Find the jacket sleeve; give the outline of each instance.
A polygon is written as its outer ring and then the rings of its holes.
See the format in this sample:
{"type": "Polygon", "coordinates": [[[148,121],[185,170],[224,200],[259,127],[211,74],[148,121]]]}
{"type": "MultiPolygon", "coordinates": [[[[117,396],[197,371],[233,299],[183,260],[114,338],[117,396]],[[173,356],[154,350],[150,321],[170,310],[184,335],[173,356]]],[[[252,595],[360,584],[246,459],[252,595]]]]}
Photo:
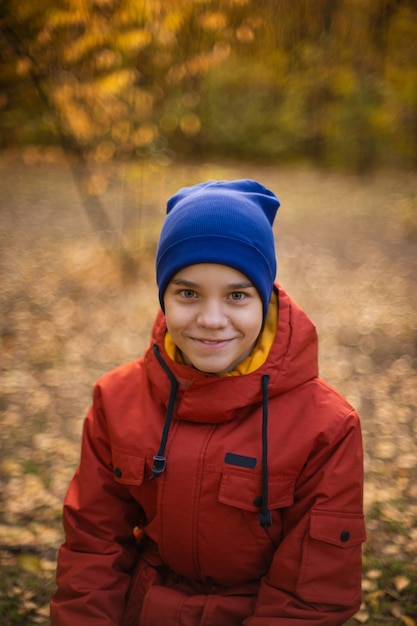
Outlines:
{"type": "Polygon", "coordinates": [[[243,622],[245,626],[303,626],[308,623],[323,626],[337,626],[345,623],[360,608],[361,592],[362,545],[365,540],[365,532],[363,510],[363,463],[362,442],[359,419],[355,412],[350,410],[329,433],[319,433],[315,448],[297,481],[293,505],[283,511],[283,537],[273,559],[270,569],[261,582],[255,613],[243,622]]]}
{"type": "Polygon", "coordinates": [[[130,573],[137,553],[132,531],[140,516],[140,508],[123,485],[118,484],[114,479],[105,416],[100,406],[100,391],[96,387],[93,405],[85,420],[83,434],[80,464],[71,482],[65,499],[63,517],[65,540],[59,551],[57,569],[57,589],[51,601],[51,626],[73,626],[78,623],[87,626],[115,626],[120,623],[130,579],[130,573]]]}

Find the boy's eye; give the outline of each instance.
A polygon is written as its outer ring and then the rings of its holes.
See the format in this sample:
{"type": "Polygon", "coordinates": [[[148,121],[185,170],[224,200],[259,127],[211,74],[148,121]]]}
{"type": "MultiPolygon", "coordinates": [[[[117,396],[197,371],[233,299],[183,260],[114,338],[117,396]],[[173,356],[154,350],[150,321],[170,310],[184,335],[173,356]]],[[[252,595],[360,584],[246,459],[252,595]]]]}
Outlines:
{"type": "Polygon", "coordinates": [[[184,298],[189,299],[194,298],[196,294],[196,292],[190,289],[184,289],[180,291],[181,294],[184,298]]]}
{"type": "Polygon", "coordinates": [[[233,292],[230,294],[230,298],[235,301],[238,301],[244,299],[245,295],[243,292],[233,292]]]}

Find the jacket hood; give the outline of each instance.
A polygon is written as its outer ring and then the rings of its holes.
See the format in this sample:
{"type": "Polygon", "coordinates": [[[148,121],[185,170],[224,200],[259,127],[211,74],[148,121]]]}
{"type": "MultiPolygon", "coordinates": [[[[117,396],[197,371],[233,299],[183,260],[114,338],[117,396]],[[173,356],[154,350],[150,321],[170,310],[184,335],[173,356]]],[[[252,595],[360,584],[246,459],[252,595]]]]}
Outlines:
{"type": "Polygon", "coordinates": [[[278,294],[278,302],[279,318],[276,336],[267,359],[263,365],[251,373],[243,376],[224,377],[208,374],[171,360],[166,353],[164,347],[164,337],[166,330],[165,317],[161,310],[158,314],[153,327],[151,345],[145,355],[145,363],[150,381],[154,388],[155,397],[166,405],[170,394],[171,382],[161,366],[161,359],[178,383],[176,406],[174,418],[196,422],[213,423],[225,422],[236,416],[236,412],[248,406],[262,401],[262,376],[269,376],[268,399],[281,395],[318,376],[318,345],[316,329],[313,323],[297,304],[291,299],[279,285],[275,283],[274,288],[278,294]],[[158,360],[155,354],[154,345],[160,355],[158,360]]]}

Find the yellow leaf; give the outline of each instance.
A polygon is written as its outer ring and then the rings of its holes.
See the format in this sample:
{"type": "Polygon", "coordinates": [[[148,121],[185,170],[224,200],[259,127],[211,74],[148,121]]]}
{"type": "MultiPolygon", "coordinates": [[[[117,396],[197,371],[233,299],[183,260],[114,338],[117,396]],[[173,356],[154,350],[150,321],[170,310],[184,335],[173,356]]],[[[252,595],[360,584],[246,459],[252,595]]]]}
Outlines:
{"type": "Polygon", "coordinates": [[[128,31],[120,33],[117,36],[116,42],[121,49],[127,51],[137,51],[142,49],[146,47],[151,43],[152,39],[152,34],[148,31],[144,29],[132,29],[128,31]]]}
{"type": "Polygon", "coordinates": [[[28,553],[22,553],[17,557],[17,561],[20,567],[24,570],[31,573],[39,573],[41,570],[40,558],[36,554],[28,553]]]}
{"type": "Polygon", "coordinates": [[[180,119],[180,127],[184,134],[188,136],[193,136],[199,133],[201,129],[201,122],[199,117],[196,113],[192,112],[186,112],[180,119]]]}
{"type": "Polygon", "coordinates": [[[200,19],[202,25],[204,29],[209,30],[220,30],[226,27],[228,20],[226,14],[220,11],[215,12],[209,12],[203,15],[200,19]]]}
{"type": "Polygon", "coordinates": [[[118,69],[96,80],[96,85],[102,94],[114,95],[126,88],[128,86],[134,83],[136,76],[135,70],[127,69],[118,69]]]}

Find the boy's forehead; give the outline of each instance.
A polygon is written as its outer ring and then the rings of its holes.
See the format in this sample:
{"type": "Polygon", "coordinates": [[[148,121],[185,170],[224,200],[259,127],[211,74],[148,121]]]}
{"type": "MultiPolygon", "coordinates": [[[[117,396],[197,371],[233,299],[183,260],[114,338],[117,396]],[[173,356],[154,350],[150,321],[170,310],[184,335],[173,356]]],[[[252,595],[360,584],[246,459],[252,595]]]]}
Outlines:
{"type": "Polygon", "coordinates": [[[236,269],[230,266],[212,263],[201,263],[187,266],[178,271],[172,278],[170,282],[175,284],[182,283],[203,284],[214,279],[222,282],[226,282],[234,286],[242,288],[254,287],[253,283],[247,276],[236,269]]]}

